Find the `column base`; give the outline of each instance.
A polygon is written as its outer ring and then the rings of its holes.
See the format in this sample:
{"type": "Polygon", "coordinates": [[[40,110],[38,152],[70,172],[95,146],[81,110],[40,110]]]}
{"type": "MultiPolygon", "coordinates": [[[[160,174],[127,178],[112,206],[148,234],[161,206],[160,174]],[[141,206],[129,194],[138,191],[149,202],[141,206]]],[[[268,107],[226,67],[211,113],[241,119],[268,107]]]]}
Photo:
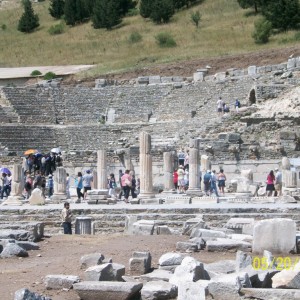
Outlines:
{"type": "Polygon", "coordinates": [[[67,200],[67,198],[66,194],[53,194],[51,197],[49,202],[52,203],[60,203],[66,200],[67,200]]]}
{"type": "Polygon", "coordinates": [[[21,201],[25,199],[21,196],[8,196],[8,198],[1,204],[4,205],[14,205],[18,206],[19,205],[23,205],[23,201],[21,201]]]}
{"type": "Polygon", "coordinates": [[[198,196],[202,196],[205,194],[199,189],[201,188],[191,188],[191,189],[189,188],[186,192],[187,195],[191,196],[200,197],[198,196]]]}

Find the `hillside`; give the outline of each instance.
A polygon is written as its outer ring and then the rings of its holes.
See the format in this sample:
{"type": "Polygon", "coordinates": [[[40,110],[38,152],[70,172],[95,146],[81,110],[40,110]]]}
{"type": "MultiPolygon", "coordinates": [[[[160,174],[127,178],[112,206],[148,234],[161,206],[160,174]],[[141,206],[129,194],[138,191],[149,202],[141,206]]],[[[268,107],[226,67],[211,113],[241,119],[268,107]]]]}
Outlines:
{"type": "MultiPolygon", "coordinates": [[[[245,56],[241,56],[240,62],[248,65],[259,62],[263,58],[262,53],[279,62],[286,59],[288,54],[297,51],[297,41],[293,40],[294,32],[281,33],[271,37],[270,43],[262,46],[256,45],[251,36],[253,28],[253,23],[257,17],[239,7],[236,0],[222,0],[206,1],[192,8],[178,12],[169,24],[163,25],[154,25],[151,21],[145,20],[138,16],[125,18],[121,26],[111,31],[93,29],[90,22],[73,27],[66,27],[64,34],[52,36],[48,32],[49,27],[60,22],[52,19],[48,12],[49,0],[33,4],[34,10],[39,15],[41,27],[36,31],[30,34],[24,34],[17,31],[17,24],[22,12],[20,3],[18,8],[11,8],[7,5],[0,12],[1,25],[6,24],[6,30],[1,29],[0,42],[0,67],[9,67],[41,65],[92,64],[98,65],[91,71],[80,76],[85,77],[91,77],[111,73],[120,73],[134,71],[133,75],[142,74],[149,69],[149,73],[160,74],[163,69],[172,73],[190,75],[198,67],[202,67],[210,63],[218,71],[218,64],[226,66],[214,58],[222,57],[221,61],[228,60],[226,67],[247,67],[245,66],[237,65],[239,60],[236,55],[258,52],[252,61],[245,56]],[[177,44],[175,48],[160,48],[155,41],[155,36],[160,32],[168,32],[173,36],[177,44]],[[203,16],[198,30],[190,20],[191,11],[199,10],[203,16]],[[127,40],[132,32],[139,32],[142,36],[142,41],[137,43],[131,43],[127,40]],[[281,53],[276,60],[278,48],[281,53]],[[248,17],[244,17],[247,12],[248,17]]],[[[262,63],[269,63],[263,60],[262,63]]]]}

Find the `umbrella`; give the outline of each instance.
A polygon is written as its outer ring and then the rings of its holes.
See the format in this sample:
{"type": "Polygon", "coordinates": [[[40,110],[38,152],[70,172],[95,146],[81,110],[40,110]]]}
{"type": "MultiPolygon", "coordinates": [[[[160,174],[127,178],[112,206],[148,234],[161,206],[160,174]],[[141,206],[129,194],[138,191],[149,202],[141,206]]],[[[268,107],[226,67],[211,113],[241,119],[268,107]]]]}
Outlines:
{"type": "Polygon", "coordinates": [[[11,171],[7,168],[0,168],[0,173],[4,173],[8,175],[11,175],[11,171]]]}
{"type": "Polygon", "coordinates": [[[51,149],[52,154],[53,153],[57,153],[57,154],[61,152],[61,149],[58,147],[51,149]]]}
{"type": "Polygon", "coordinates": [[[38,150],[34,149],[29,149],[25,151],[24,154],[24,155],[28,155],[38,153],[38,150]]]}
{"type": "Polygon", "coordinates": [[[39,157],[43,156],[43,154],[38,152],[38,153],[33,154],[37,157],[39,157]]]}

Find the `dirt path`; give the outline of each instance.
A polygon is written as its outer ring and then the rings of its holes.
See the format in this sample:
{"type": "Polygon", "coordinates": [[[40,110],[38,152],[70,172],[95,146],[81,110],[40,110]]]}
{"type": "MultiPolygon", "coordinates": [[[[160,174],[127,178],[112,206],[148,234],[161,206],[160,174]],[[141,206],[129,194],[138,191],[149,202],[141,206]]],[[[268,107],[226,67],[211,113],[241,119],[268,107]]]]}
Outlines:
{"type": "MultiPolygon", "coordinates": [[[[163,253],[175,251],[176,242],[186,240],[187,236],[128,236],[124,235],[96,236],[75,236],[57,235],[40,242],[41,250],[29,251],[29,258],[18,258],[4,259],[0,260],[0,300],[9,300],[13,299],[15,291],[22,288],[28,288],[32,291],[51,297],[54,300],[79,300],[79,298],[73,290],[67,291],[54,291],[46,290],[43,283],[44,276],[58,274],[73,275],[77,275],[84,280],[84,272],[80,268],[80,259],[83,255],[96,252],[100,252],[107,258],[112,258],[114,262],[124,264],[126,268],[126,274],[128,274],[129,268],[128,263],[133,251],[150,251],[152,258],[152,267],[157,268],[158,259],[163,253]]],[[[210,253],[203,251],[202,252],[190,254],[202,262],[211,262],[223,259],[234,259],[235,254],[231,253],[210,253]]]]}

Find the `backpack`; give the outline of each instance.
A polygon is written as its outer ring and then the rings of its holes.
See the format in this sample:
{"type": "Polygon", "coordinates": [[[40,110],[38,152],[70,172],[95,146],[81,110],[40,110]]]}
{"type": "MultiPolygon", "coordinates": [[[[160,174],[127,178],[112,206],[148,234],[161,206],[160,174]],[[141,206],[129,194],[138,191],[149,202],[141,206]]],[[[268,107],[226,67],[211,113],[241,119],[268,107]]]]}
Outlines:
{"type": "Polygon", "coordinates": [[[240,101],[238,99],[236,102],[236,105],[239,109],[241,106],[240,101]]]}
{"type": "Polygon", "coordinates": [[[24,186],[25,190],[27,191],[31,189],[32,187],[31,183],[28,181],[27,180],[24,186]]]}

